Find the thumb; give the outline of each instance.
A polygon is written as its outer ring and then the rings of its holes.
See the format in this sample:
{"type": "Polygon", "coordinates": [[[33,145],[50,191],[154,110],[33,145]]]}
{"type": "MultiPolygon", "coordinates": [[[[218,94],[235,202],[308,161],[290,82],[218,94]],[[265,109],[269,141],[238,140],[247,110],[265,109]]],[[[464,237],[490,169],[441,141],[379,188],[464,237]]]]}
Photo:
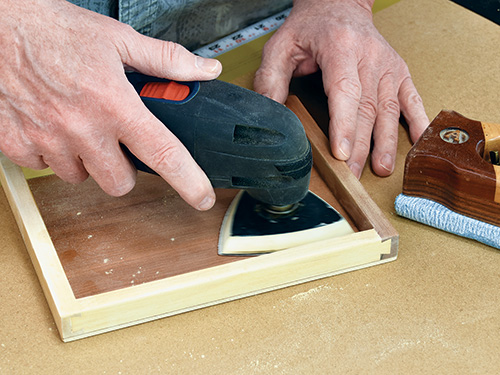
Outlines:
{"type": "Polygon", "coordinates": [[[123,47],[120,53],[123,63],[145,74],[158,77],[184,81],[199,80],[209,80],[217,78],[220,74],[222,70],[222,65],[218,60],[205,58],[193,54],[182,46],[174,42],[164,41],[142,35],[132,30],[132,37],[125,43],[119,44],[123,47]]]}

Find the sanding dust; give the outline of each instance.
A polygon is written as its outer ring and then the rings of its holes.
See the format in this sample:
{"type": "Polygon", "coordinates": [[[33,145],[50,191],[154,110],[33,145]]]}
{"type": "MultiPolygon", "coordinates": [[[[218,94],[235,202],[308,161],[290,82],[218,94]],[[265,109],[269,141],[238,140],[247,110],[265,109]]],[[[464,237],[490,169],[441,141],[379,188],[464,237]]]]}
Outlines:
{"type": "Polygon", "coordinates": [[[237,374],[246,374],[250,372],[266,373],[271,372],[273,373],[282,366],[282,363],[278,361],[260,360],[256,359],[251,361],[251,362],[244,366],[239,368],[237,374]]]}
{"type": "Polygon", "coordinates": [[[291,297],[292,300],[296,300],[300,301],[305,300],[312,296],[313,295],[318,293],[323,290],[328,289],[326,290],[331,289],[331,287],[327,285],[322,285],[311,289],[306,292],[299,293],[291,297]]]}

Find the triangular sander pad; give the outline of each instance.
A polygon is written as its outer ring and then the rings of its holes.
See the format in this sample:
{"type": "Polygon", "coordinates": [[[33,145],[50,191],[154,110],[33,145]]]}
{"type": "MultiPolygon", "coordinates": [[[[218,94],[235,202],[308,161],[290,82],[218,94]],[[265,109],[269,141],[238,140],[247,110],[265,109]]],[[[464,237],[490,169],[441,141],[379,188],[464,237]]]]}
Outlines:
{"type": "Polygon", "coordinates": [[[277,251],[314,242],[321,240],[350,234],[354,232],[348,222],[331,206],[312,192],[308,192],[306,196],[290,214],[275,214],[268,212],[263,204],[254,199],[245,191],[241,191],[234,199],[227,211],[221,227],[218,252],[221,255],[255,255],[277,251]]]}

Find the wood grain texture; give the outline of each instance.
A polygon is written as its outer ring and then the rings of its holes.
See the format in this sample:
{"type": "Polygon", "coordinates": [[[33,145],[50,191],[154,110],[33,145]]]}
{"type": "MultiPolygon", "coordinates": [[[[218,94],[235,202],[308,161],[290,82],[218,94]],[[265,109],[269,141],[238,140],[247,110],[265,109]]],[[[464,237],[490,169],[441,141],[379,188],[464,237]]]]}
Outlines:
{"type": "Polygon", "coordinates": [[[27,181],[31,189],[71,285],[76,298],[84,297],[177,275],[237,260],[229,257],[217,257],[215,252],[206,249],[216,249],[219,222],[217,218],[224,214],[225,207],[232,200],[233,192],[226,190],[217,191],[217,205],[207,214],[200,212],[187,205],[160,177],[139,172],[135,189],[124,197],[114,198],[104,193],[92,179],[78,185],[70,185],[53,175],[27,181]]]}
{"type": "Polygon", "coordinates": [[[488,151],[497,144],[498,126],[488,125],[484,127],[481,122],[469,119],[455,112],[449,111],[442,111],[431,123],[420,139],[409,152],[406,159],[403,188],[403,193],[407,195],[431,199],[444,205],[454,211],[496,225],[500,225],[500,203],[495,200],[498,195],[497,167],[489,161],[488,151]],[[462,143],[456,143],[445,142],[440,135],[447,129],[454,131],[465,131],[469,139],[462,143]],[[488,129],[488,136],[483,130],[488,129]]]}
{"type": "MultiPolygon", "coordinates": [[[[217,249],[219,230],[225,213],[237,191],[226,189],[217,189],[217,203],[209,212],[200,212],[187,205],[170,186],[157,176],[139,172],[136,187],[126,196],[118,198],[106,195],[92,179],[78,185],[67,184],[54,175],[28,180],[28,182],[76,298],[80,298],[166,278],[244,259],[233,256],[218,256],[217,249]]],[[[332,205],[342,209],[322,180],[314,172],[311,189],[324,197],[332,205]]]]}
{"type": "MultiPolygon", "coordinates": [[[[75,374],[140,374],[157,372],[163,374],[332,374],[498,374],[498,357],[500,317],[498,310],[500,303],[499,275],[500,253],[492,248],[397,216],[394,212],[394,198],[401,192],[405,156],[412,145],[402,125],[399,130],[399,143],[394,174],[386,178],[376,177],[367,165],[360,182],[400,234],[400,254],[397,261],[357,272],[351,272],[168,318],[67,344],[60,341],[6,197],[0,193],[0,257],[2,265],[0,297],[2,301],[0,352],[0,373],[12,375],[34,373],[38,375],[75,374]]],[[[377,27],[409,65],[413,80],[423,99],[429,118],[434,118],[442,108],[453,108],[469,118],[500,123],[498,49],[500,42],[500,27],[447,0],[403,0],[374,16],[377,27]]],[[[314,92],[319,98],[320,88],[314,92]]]]}
{"type": "MultiPolygon", "coordinates": [[[[115,198],[105,195],[92,180],[76,186],[69,185],[52,176],[26,181],[21,170],[2,155],[0,164],[3,184],[52,311],[63,342],[70,341],[132,325],[317,279],[379,264],[396,259],[397,232],[391,239],[386,234],[396,232],[390,230],[357,180],[349,177],[350,173],[343,163],[322,170],[323,177],[313,169],[310,189],[338,210],[356,231],[352,234],[333,239],[327,239],[255,257],[229,257],[216,255],[219,227],[226,209],[236,191],[218,190],[218,202],[212,210],[202,213],[189,208],[159,177],[145,174],[138,175],[137,188],[125,197],[115,198]],[[339,178],[328,175],[339,172],[339,178]],[[353,199],[364,199],[359,204],[353,199]]],[[[298,100],[292,98],[289,105],[303,123],[312,142],[328,143],[320,130],[309,117],[298,100]]],[[[329,150],[315,147],[315,157],[329,160],[329,150]]],[[[319,161],[318,166],[324,165],[325,161],[319,161]]]]}
{"type": "Polygon", "coordinates": [[[383,241],[390,241],[392,250],[389,257],[397,255],[399,240],[399,235],[376,204],[372,200],[359,182],[349,169],[346,163],[338,160],[333,157],[328,140],[325,136],[318,128],[314,120],[307,111],[301,104],[299,99],[295,96],[290,96],[286,104],[290,108],[298,115],[302,122],[312,146],[314,163],[315,168],[322,177],[330,190],[337,199],[340,204],[348,214],[354,225],[359,230],[375,229],[383,241]]]}

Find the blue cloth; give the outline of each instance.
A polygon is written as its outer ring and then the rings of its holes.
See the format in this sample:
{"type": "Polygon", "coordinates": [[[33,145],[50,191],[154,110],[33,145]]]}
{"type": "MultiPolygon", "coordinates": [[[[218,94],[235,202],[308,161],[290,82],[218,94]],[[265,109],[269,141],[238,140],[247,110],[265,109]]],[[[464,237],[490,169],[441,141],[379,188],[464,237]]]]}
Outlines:
{"type": "Polygon", "coordinates": [[[127,23],[140,33],[157,38],[177,42],[191,50],[196,49],[292,6],[292,0],[153,0],[70,0],[75,4],[94,11],[116,18],[122,22],[127,23]]]}
{"type": "Polygon", "coordinates": [[[439,229],[481,242],[490,246],[500,249],[500,227],[477,220],[455,212],[440,204],[428,199],[409,196],[400,193],[395,200],[395,207],[397,214],[407,218],[439,229]]]}

